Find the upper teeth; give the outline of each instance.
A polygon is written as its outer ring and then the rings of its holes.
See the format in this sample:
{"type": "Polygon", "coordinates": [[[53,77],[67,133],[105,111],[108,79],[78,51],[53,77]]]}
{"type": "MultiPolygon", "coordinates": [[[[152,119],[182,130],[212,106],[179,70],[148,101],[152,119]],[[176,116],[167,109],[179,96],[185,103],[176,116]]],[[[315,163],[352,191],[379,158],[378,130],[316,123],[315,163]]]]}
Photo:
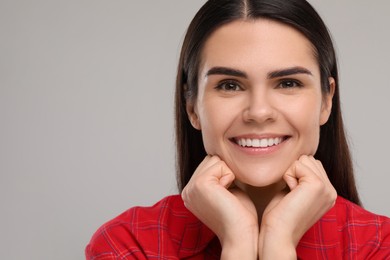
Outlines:
{"type": "Polygon", "coordinates": [[[282,142],[282,138],[280,137],[276,138],[258,139],[254,139],[244,138],[238,139],[238,143],[240,146],[247,147],[256,147],[264,148],[280,144],[282,142]]]}

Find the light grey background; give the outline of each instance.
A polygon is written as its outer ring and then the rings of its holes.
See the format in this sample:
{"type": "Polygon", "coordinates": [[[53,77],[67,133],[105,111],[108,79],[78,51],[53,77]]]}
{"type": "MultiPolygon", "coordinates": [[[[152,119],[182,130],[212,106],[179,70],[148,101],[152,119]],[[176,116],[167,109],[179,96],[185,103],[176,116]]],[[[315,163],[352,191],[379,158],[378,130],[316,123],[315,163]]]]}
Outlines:
{"type": "MultiPolygon", "coordinates": [[[[41,0],[0,0],[0,259],[83,259],[85,246],[96,229],[102,224],[131,206],[152,204],[164,196],[175,193],[173,123],[173,93],[176,65],[180,47],[186,27],[196,11],[205,2],[198,0],[141,1],[123,0],[71,0],[63,1],[41,0]]],[[[390,124],[388,114],[390,109],[389,50],[390,1],[385,0],[365,1],[347,0],[311,0],[332,31],[339,54],[342,98],[345,118],[353,152],[357,179],[363,201],[367,209],[390,216],[389,190],[390,174],[388,166],[390,124]]]]}

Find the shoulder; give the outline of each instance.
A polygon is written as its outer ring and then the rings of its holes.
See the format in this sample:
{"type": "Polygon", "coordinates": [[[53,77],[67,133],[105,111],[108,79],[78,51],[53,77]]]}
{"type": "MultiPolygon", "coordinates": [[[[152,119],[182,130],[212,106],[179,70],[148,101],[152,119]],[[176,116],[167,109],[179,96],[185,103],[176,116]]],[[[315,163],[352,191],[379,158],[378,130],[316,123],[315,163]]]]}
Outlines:
{"type": "Polygon", "coordinates": [[[320,255],[320,259],[355,259],[390,259],[390,218],[378,215],[368,211],[361,207],[339,196],[333,208],[328,211],[317,223],[310,228],[302,238],[297,248],[298,256],[304,259],[312,257],[314,255],[320,255]]]}
{"type": "Polygon", "coordinates": [[[365,256],[367,260],[371,257],[379,258],[383,256],[390,257],[390,220],[388,217],[375,214],[341,197],[338,197],[334,208],[337,219],[337,229],[344,245],[344,252],[355,252],[365,256]]]}
{"type": "MultiPolygon", "coordinates": [[[[371,212],[339,196],[334,207],[338,222],[339,229],[362,228],[366,228],[375,227],[374,229],[378,231],[380,230],[385,232],[386,233],[390,232],[390,220],[388,217],[379,215],[371,212]]],[[[384,234],[382,231],[382,236],[384,234]]]]}
{"type": "Polygon", "coordinates": [[[87,259],[106,259],[103,257],[120,257],[124,259],[129,256],[135,257],[142,259],[164,255],[174,257],[183,250],[183,243],[191,254],[193,249],[193,251],[201,250],[214,236],[210,230],[206,227],[190,212],[186,209],[180,195],[175,195],[166,197],[150,207],[135,207],[131,208],[105,224],[96,231],[86,249],[86,253],[87,259]],[[192,236],[203,236],[200,244],[194,244],[193,241],[197,241],[192,236]]]}

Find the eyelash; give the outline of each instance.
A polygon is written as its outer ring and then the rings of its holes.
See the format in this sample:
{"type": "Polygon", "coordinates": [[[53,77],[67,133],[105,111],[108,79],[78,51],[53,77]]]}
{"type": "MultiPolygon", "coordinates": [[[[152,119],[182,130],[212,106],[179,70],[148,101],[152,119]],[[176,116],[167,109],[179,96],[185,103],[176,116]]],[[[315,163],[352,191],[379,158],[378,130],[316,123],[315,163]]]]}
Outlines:
{"type": "Polygon", "coordinates": [[[284,89],[295,88],[299,88],[303,87],[303,85],[300,81],[292,79],[284,79],[279,82],[278,87],[284,89]],[[290,86],[282,86],[285,84],[287,84],[285,83],[290,84],[290,86]],[[293,86],[291,86],[292,83],[293,86]]]}
{"type": "MultiPolygon", "coordinates": [[[[238,82],[230,80],[228,80],[226,81],[220,82],[215,88],[219,90],[230,92],[243,90],[243,88],[238,82]],[[225,88],[228,87],[230,88],[225,88]]],[[[303,87],[303,85],[300,81],[293,79],[283,79],[279,81],[277,85],[277,88],[284,89],[299,88],[303,87]],[[288,85],[290,86],[286,86],[286,84],[288,85]]]]}
{"type": "Polygon", "coordinates": [[[225,81],[218,83],[218,84],[215,88],[219,90],[228,91],[226,92],[233,91],[238,91],[243,90],[243,89],[240,84],[235,81],[227,80],[229,81],[225,81]],[[233,87],[228,89],[226,88],[227,86],[231,87],[233,87]],[[231,89],[234,88],[236,89],[231,89]]]}

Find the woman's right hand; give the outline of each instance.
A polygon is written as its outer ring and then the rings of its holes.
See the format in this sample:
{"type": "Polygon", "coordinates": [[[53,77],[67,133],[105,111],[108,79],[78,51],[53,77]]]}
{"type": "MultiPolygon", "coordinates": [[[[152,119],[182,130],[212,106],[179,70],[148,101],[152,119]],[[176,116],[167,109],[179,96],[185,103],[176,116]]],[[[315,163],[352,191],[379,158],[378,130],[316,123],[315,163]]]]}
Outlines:
{"type": "Polygon", "coordinates": [[[222,259],[238,259],[237,257],[248,259],[257,259],[258,236],[259,232],[257,213],[254,205],[247,195],[237,187],[230,188],[235,178],[234,174],[225,163],[217,156],[212,156],[208,155],[197,168],[186,187],[183,189],[182,196],[185,206],[217,235],[222,245],[222,259]]]}

